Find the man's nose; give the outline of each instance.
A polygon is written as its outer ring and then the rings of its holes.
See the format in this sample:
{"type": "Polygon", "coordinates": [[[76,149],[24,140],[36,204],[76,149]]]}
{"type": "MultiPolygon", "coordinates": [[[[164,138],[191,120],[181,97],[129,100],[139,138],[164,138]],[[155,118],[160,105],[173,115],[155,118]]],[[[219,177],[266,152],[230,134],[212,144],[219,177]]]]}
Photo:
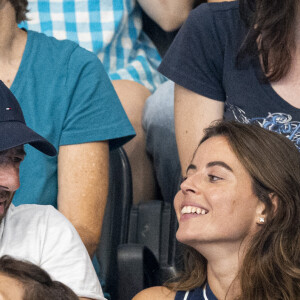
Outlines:
{"type": "Polygon", "coordinates": [[[14,164],[9,164],[4,167],[0,167],[0,185],[2,189],[6,189],[10,191],[15,191],[20,187],[19,172],[19,168],[13,165],[14,164]]]}

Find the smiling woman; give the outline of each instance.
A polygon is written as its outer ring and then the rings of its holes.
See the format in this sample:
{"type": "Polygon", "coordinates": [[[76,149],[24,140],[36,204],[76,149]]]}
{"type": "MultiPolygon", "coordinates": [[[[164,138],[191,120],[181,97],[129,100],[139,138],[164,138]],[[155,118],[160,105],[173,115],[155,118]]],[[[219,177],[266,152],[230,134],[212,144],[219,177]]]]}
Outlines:
{"type": "Polygon", "coordinates": [[[181,192],[176,195],[174,204],[179,224],[179,228],[177,234],[177,240],[193,247],[203,254],[208,257],[211,252],[212,248],[211,242],[214,242],[216,247],[221,247],[224,254],[240,251],[241,244],[246,237],[251,235],[257,231],[257,219],[263,216],[264,207],[257,197],[254,193],[252,187],[251,177],[231,149],[226,137],[221,136],[217,136],[209,139],[202,143],[196,152],[192,163],[188,168],[187,177],[181,185],[181,192]],[[194,213],[198,208],[201,209],[201,215],[194,213]],[[183,213],[186,211],[191,213],[183,213]]]}
{"type": "Polygon", "coordinates": [[[187,170],[186,176],[181,185],[181,189],[175,197],[174,205],[179,225],[176,239],[187,245],[184,259],[185,263],[184,271],[175,279],[164,287],[151,288],[138,294],[133,300],[146,299],[159,299],[238,300],[291,300],[298,299],[300,294],[300,155],[295,145],[284,136],[269,131],[255,125],[249,125],[233,122],[219,122],[205,130],[205,136],[201,141],[187,170]]]}

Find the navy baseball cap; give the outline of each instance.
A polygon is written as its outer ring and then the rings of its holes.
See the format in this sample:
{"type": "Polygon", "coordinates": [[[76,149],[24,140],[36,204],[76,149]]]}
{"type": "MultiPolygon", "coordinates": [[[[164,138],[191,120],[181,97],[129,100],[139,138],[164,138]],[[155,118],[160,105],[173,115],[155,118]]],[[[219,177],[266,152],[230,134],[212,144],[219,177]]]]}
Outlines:
{"type": "Polygon", "coordinates": [[[54,146],[44,138],[25,125],[25,120],[20,106],[17,100],[10,90],[0,79],[0,133],[1,131],[0,140],[0,151],[7,150],[11,148],[25,144],[29,144],[38,150],[50,156],[56,156],[56,150],[54,146]]]}

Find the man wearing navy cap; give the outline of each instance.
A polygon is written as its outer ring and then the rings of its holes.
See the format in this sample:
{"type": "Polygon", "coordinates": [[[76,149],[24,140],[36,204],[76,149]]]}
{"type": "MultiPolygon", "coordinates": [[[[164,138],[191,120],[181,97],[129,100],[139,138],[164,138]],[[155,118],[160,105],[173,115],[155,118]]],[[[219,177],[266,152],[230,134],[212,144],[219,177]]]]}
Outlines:
{"type": "Polygon", "coordinates": [[[25,156],[23,144],[29,144],[41,152],[50,156],[56,156],[56,151],[54,146],[41,136],[26,126],[22,111],[15,97],[1,80],[0,83],[0,208],[0,256],[7,255],[20,259],[29,261],[41,267],[49,273],[53,280],[61,281],[68,286],[82,299],[104,299],[101,287],[87,252],[76,230],[66,218],[50,205],[39,205],[29,204],[16,207],[11,203],[15,192],[20,187],[19,172],[19,167],[25,156]]]}

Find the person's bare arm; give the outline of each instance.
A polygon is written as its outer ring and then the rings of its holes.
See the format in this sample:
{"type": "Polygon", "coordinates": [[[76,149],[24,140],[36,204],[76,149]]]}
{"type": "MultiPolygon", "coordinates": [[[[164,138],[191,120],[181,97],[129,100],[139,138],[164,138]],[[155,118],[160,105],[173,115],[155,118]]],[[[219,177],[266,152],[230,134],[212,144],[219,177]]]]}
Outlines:
{"type": "Polygon", "coordinates": [[[61,146],[59,149],[58,162],[58,210],[71,222],[78,232],[83,242],[87,249],[90,256],[94,254],[100,238],[102,224],[106,202],[108,191],[108,172],[109,156],[108,141],[61,146]]]}
{"type": "Polygon", "coordinates": [[[137,0],[140,5],[147,15],[157,23],[163,30],[168,31],[172,31],[178,29],[186,19],[189,13],[193,7],[194,0],[150,0],[152,1],[146,0],[137,0]]]}
{"type": "Polygon", "coordinates": [[[174,110],[176,141],[183,175],[191,161],[193,154],[197,147],[203,135],[203,130],[210,125],[213,120],[223,119],[224,106],[223,102],[210,99],[193,92],[176,84],[175,87],[175,99],[174,110]]]}

